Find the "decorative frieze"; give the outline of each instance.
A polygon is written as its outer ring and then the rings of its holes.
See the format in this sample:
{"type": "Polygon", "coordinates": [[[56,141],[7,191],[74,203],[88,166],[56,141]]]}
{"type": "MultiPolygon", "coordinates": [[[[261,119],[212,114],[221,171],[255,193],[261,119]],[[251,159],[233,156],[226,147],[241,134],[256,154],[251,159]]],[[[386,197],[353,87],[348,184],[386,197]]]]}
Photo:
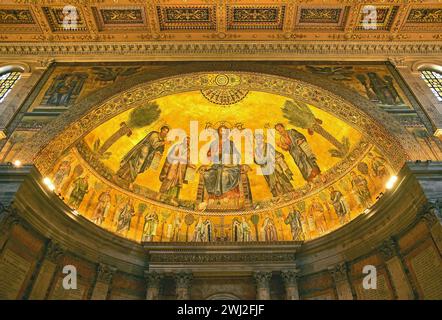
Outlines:
{"type": "Polygon", "coordinates": [[[437,42],[403,42],[399,43],[389,42],[357,42],[345,41],[325,43],[298,43],[283,41],[285,42],[256,42],[252,43],[218,42],[192,43],[187,42],[161,43],[138,42],[124,43],[89,42],[75,43],[24,43],[10,42],[6,44],[0,44],[0,55],[61,56],[95,56],[99,55],[128,56],[170,57],[175,55],[180,57],[188,56],[194,59],[205,56],[221,56],[237,57],[252,56],[269,57],[288,56],[292,58],[296,56],[321,55],[357,56],[366,55],[368,51],[371,56],[392,56],[396,55],[419,56],[431,54],[437,55],[442,53],[442,44],[437,42]]]}
{"type": "Polygon", "coordinates": [[[175,254],[153,254],[150,258],[150,262],[159,263],[194,263],[198,264],[203,263],[230,262],[281,262],[288,261],[286,262],[294,261],[295,255],[290,253],[258,253],[254,254],[240,253],[223,254],[225,253],[203,254],[195,254],[191,253],[187,254],[175,254]]]}

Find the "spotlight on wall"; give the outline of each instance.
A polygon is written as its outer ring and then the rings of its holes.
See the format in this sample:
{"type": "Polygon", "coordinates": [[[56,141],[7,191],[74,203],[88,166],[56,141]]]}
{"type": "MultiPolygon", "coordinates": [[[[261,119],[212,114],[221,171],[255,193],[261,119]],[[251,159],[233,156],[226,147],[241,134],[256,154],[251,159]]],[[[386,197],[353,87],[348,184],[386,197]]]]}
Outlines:
{"type": "Polygon", "coordinates": [[[386,186],[385,184],[386,189],[392,189],[397,181],[398,179],[398,177],[394,175],[395,176],[391,176],[389,180],[387,181],[386,186]]]}
{"type": "Polygon", "coordinates": [[[79,212],[77,210],[73,210],[72,212],[75,216],[79,216],[79,212]]]}
{"type": "Polygon", "coordinates": [[[45,177],[43,180],[43,182],[47,187],[50,191],[54,191],[55,190],[55,186],[52,182],[48,177],[45,177]]]}
{"type": "Polygon", "coordinates": [[[21,167],[22,166],[22,162],[20,160],[16,160],[13,162],[13,166],[17,168],[21,167]]]}

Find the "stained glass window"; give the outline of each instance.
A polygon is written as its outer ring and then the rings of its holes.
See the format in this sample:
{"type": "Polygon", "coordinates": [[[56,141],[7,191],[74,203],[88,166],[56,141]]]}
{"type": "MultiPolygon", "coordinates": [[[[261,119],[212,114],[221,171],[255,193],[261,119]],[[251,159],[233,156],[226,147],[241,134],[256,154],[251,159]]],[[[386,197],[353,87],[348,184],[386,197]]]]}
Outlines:
{"type": "Polygon", "coordinates": [[[430,88],[430,89],[439,101],[442,101],[442,74],[439,73],[434,71],[428,70],[423,70],[425,71],[421,71],[421,73],[422,77],[427,84],[430,88]]]}
{"type": "Polygon", "coordinates": [[[8,72],[1,75],[0,76],[0,101],[1,103],[10,91],[16,82],[20,77],[20,72],[19,72],[13,71],[15,72],[8,72]]]}

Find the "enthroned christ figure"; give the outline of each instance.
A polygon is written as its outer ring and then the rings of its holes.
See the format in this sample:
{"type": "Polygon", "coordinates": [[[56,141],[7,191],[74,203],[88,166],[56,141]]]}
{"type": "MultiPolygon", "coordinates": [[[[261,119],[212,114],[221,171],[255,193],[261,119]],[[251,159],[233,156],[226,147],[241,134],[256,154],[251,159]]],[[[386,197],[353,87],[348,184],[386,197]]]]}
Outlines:
{"type": "Polygon", "coordinates": [[[234,142],[229,139],[229,129],[224,126],[220,126],[217,131],[219,136],[211,143],[210,148],[207,153],[207,156],[211,164],[211,165],[202,172],[202,177],[205,191],[207,194],[209,202],[225,203],[229,206],[238,206],[240,196],[241,168],[240,164],[241,156],[239,152],[236,148],[234,142]]]}

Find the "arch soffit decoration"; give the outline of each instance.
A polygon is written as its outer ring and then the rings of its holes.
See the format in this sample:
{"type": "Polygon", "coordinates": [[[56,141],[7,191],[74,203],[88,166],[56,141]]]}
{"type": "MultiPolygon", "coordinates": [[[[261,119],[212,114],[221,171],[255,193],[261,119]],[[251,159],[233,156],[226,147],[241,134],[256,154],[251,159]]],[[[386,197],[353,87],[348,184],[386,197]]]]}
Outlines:
{"type": "Polygon", "coordinates": [[[0,63],[0,74],[1,74],[12,71],[18,71],[24,73],[24,74],[31,73],[31,68],[27,63],[21,62],[3,62],[5,63],[0,63]]]}
{"type": "Polygon", "coordinates": [[[246,89],[271,93],[299,100],[315,106],[337,117],[363,133],[371,141],[379,147],[382,153],[389,158],[395,170],[399,170],[405,160],[414,159],[420,147],[410,134],[389,114],[380,110],[371,102],[350,89],[304,72],[276,68],[270,65],[206,63],[196,64],[190,63],[159,75],[144,74],[134,75],[125,81],[103,89],[84,98],[76,105],[40,130],[31,141],[26,144],[18,156],[27,163],[34,163],[43,174],[48,173],[55,162],[63,153],[96,127],[117,115],[146,101],[176,93],[204,89],[203,76],[209,73],[232,73],[241,74],[242,79],[241,86],[246,89]]]}
{"type": "Polygon", "coordinates": [[[240,298],[233,294],[229,293],[215,293],[217,294],[213,294],[207,297],[205,300],[240,300],[240,298]]]}
{"type": "Polygon", "coordinates": [[[420,60],[415,62],[414,62],[411,67],[411,71],[415,73],[420,73],[420,71],[425,70],[431,70],[436,71],[442,74],[442,60],[429,60],[431,61],[425,60],[420,60]]]}

